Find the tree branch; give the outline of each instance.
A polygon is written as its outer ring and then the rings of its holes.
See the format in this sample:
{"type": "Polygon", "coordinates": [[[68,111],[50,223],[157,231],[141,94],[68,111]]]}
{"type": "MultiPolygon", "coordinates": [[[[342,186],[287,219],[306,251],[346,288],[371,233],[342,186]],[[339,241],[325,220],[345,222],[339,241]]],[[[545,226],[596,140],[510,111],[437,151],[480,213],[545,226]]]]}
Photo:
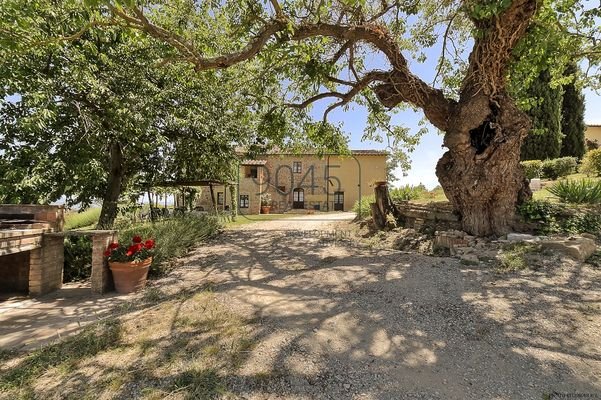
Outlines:
{"type": "Polygon", "coordinates": [[[301,103],[284,103],[288,107],[302,109],[307,107],[311,104],[315,102],[326,98],[333,97],[344,98],[344,94],[337,92],[327,92],[325,93],[321,93],[317,95],[311,97],[301,103]]]}
{"type": "MultiPolygon", "coordinates": [[[[427,116],[432,116],[434,125],[446,131],[446,123],[452,102],[446,99],[441,91],[433,88],[413,74],[408,70],[407,61],[403,55],[395,38],[391,36],[385,26],[374,23],[361,23],[354,25],[348,25],[324,23],[307,23],[295,27],[292,33],[282,36],[281,40],[294,40],[299,41],[315,37],[327,37],[345,41],[351,51],[353,43],[362,42],[369,44],[384,54],[393,68],[391,72],[373,79],[374,74],[370,73],[360,80],[352,67],[352,59],[349,66],[357,78],[358,82],[342,101],[332,106],[333,108],[346,104],[355,95],[376,79],[384,83],[375,88],[377,96],[383,104],[391,108],[404,101],[424,109],[427,116]]],[[[128,15],[113,6],[114,13],[132,22],[153,37],[171,44],[183,53],[185,59],[189,57],[199,71],[229,67],[256,56],[277,33],[289,32],[288,21],[285,17],[273,19],[263,26],[261,30],[239,51],[215,57],[204,57],[198,53],[194,46],[179,36],[153,24],[143,14],[139,8],[133,8],[134,16],[128,15]]]]}

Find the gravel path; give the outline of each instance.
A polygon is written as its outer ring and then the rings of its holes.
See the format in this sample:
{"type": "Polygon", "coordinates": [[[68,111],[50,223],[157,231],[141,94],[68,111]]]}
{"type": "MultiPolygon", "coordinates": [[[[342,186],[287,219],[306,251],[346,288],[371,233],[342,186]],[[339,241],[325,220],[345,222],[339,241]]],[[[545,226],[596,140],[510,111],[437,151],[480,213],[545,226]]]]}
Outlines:
{"type": "Polygon", "coordinates": [[[466,266],[454,259],[434,257],[384,250],[371,250],[346,241],[344,225],[353,215],[341,213],[326,216],[317,215],[245,225],[226,233],[190,255],[169,279],[188,285],[209,281],[222,302],[238,312],[252,318],[254,346],[238,370],[227,376],[228,388],[244,399],[542,399],[552,393],[601,395],[601,271],[591,266],[567,262],[559,268],[499,275],[486,265],[466,266]]]}

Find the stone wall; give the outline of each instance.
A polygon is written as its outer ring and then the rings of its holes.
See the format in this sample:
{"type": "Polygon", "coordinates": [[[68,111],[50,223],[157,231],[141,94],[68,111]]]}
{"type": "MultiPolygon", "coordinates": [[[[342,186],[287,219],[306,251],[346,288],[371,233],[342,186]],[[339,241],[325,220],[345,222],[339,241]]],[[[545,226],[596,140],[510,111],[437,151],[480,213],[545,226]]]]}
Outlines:
{"type": "Polygon", "coordinates": [[[407,201],[394,202],[401,216],[400,222],[404,227],[418,229],[425,227],[432,227],[438,230],[459,229],[461,228],[459,217],[454,211],[450,203],[446,202],[433,202],[426,204],[420,204],[407,201]]]}

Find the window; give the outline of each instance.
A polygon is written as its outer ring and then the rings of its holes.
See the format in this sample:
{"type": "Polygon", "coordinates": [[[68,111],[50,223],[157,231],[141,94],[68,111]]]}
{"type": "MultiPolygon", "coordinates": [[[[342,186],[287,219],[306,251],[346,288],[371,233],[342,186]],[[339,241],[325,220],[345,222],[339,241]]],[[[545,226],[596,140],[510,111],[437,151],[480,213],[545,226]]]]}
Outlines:
{"type": "Polygon", "coordinates": [[[223,205],[224,203],[224,192],[218,192],[217,195],[217,204],[219,205],[223,205]]]}
{"type": "Polygon", "coordinates": [[[285,194],[286,192],[286,186],[277,186],[277,189],[280,193],[285,194]]]}
{"type": "Polygon", "coordinates": [[[298,161],[294,161],[293,164],[293,173],[301,173],[302,171],[302,162],[298,161]]]}
{"type": "Polygon", "coordinates": [[[240,208],[249,208],[249,195],[240,195],[240,208]]]}
{"type": "Polygon", "coordinates": [[[258,178],[258,167],[256,166],[245,166],[245,177],[248,178],[258,178]]]}

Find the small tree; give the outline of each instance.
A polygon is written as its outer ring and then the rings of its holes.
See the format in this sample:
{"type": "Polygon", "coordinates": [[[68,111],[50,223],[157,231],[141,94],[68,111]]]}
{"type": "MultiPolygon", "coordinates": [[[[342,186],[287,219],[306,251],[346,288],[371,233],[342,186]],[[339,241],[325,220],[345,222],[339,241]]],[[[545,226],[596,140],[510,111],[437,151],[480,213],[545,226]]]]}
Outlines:
{"type": "Polygon", "coordinates": [[[521,149],[521,156],[522,160],[538,160],[553,159],[559,157],[562,143],[561,122],[562,92],[560,87],[551,88],[551,76],[549,71],[543,71],[532,84],[529,90],[530,99],[533,104],[527,111],[532,121],[532,128],[525,140],[521,149]]]}
{"type": "Polygon", "coordinates": [[[566,69],[565,74],[566,78],[570,79],[569,83],[563,86],[564,91],[562,105],[562,114],[561,129],[564,136],[562,141],[561,156],[572,156],[581,159],[586,152],[584,114],[585,108],[584,97],[581,90],[576,84],[576,76],[578,72],[578,68],[576,63],[570,63],[566,69]]]}

